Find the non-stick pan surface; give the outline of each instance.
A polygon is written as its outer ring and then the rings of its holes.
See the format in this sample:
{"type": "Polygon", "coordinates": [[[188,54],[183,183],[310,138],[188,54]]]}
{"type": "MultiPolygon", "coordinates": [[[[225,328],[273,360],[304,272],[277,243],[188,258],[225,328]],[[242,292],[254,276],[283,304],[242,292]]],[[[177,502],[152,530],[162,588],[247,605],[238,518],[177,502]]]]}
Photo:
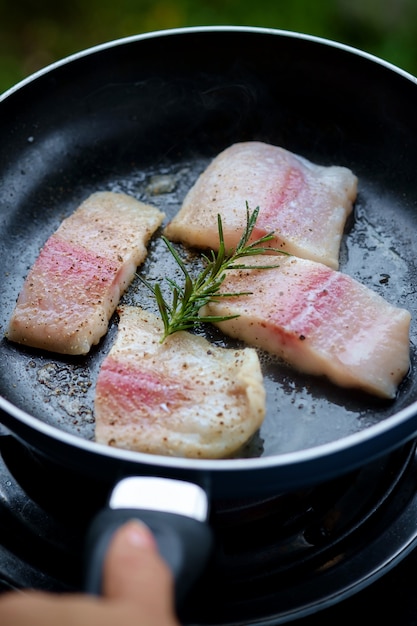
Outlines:
{"type": "MultiPolygon", "coordinates": [[[[343,239],[340,268],[394,303],[411,310],[411,369],[393,402],[384,402],[352,390],[344,390],[316,377],[300,375],[285,364],[262,357],[268,396],[267,418],[260,432],[237,460],[199,461],[144,455],[94,444],[93,396],[97,371],[115,336],[117,317],[112,320],[108,335],[87,357],[69,358],[23,348],[2,339],[0,343],[0,406],[6,426],[31,446],[54,459],[87,472],[112,475],[134,472],[177,476],[205,481],[214,494],[240,495],[290,489],[336,476],[387,452],[415,436],[417,429],[416,333],[417,289],[416,252],[417,214],[417,84],[414,78],[372,57],[331,42],[292,33],[251,28],[215,27],[168,31],[129,38],[83,52],[46,69],[5,94],[0,101],[0,265],[1,269],[0,328],[3,336],[23,280],[46,239],[86,196],[97,190],[124,191],[161,208],[170,219],[179,209],[184,195],[213,156],[235,141],[259,140],[279,145],[324,165],[339,164],[351,168],[359,178],[359,191],[354,213],[343,239]]],[[[142,271],[149,278],[175,271],[157,234],[142,271]]],[[[138,281],[129,289],[123,301],[154,307],[152,300],[138,281]]],[[[209,338],[223,345],[225,339],[213,329],[208,330],[209,338]]]]}

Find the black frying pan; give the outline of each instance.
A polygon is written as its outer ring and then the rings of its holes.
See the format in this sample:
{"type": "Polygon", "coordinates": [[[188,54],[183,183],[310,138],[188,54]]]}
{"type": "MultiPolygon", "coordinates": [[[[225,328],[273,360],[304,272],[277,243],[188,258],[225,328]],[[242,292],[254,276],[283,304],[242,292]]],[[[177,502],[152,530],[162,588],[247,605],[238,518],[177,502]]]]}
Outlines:
{"type": "MultiPolygon", "coordinates": [[[[350,167],[359,178],[359,192],[354,216],[348,226],[341,250],[341,268],[391,301],[412,311],[411,369],[394,402],[383,402],[355,391],[340,389],[320,378],[301,375],[281,363],[264,364],[268,396],[268,412],[263,428],[239,458],[220,461],[177,459],[123,451],[95,444],[92,408],[95,378],[100,364],[114,338],[117,319],[112,320],[107,338],[85,358],[66,358],[16,346],[3,339],[0,344],[0,407],[4,425],[34,450],[72,469],[113,480],[130,474],[153,475],[199,482],[212,497],[259,496],[299,488],[338,476],[390,452],[417,435],[417,383],[415,375],[415,313],[417,309],[416,235],[417,231],[417,87],[415,78],[377,59],[338,44],[298,34],[254,28],[210,27],[175,30],[133,37],[88,50],[45,69],[7,92],[0,100],[0,256],[1,278],[0,323],[3,334],[22,283],[43,242],[89,193],[102,189],[127,192],[166,211],[168,218],[177,212],[185,193],[212,157],[235,141],[260,140],[279,145],[324,165],[336,164],[350,167]]],[[[151,244],[144,270],[165,273],[164,250],[157,235],[151,244]]],[[[125,295],[126,302],[153,305],[138,283],[125,295]]],[[[222,336],[209,329],[210,339],[222,343],[222,336]]]]}

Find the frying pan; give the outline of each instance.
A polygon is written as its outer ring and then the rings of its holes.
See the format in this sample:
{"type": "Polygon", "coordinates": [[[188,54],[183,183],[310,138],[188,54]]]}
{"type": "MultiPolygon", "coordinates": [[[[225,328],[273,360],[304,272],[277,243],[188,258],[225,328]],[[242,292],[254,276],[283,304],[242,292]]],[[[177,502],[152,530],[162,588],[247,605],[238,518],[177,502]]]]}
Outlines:
{"type": "MultiPolygon", "coordinates": [[[[148,455],[95,444],[92,406],[95,376],[117,330],[117,317],[112,318],[106,338],[86,357],[64,357],[15,346],[3,338],[0,343],[0,405],[2,422],[9,431],[37,453],[68,468],[115,482],[124,476],[153,476],[197,483],[212,498],[260,497],[301,488],[337,477],[386,454],[414,438],[417,432],[416,328],[417,292],[416,250],[417,214],[417,81],[412,76],[372,56],[337,43],[291,32],[247,27],[202,27],[149,33],[101,45],[75,55],[42,70],[5,93],[0,100],[0,265],[1,269],[0,322],[3,335],[25,276],[46,239],[89,193],[99,190],[123,191],[161,208],[170,219],[179,209],[183,196],[210,160],[223,149],[236,141],[259,140],[278,145],[324,165],[338,164],[350,167],[359,178],[359,191],[353,217],[345,230],[339,268],[378,292],[388,300],[411,311],[411,369],[393,401],[385,402],[355,391],[337,388],[319,377],[301,375],[283,363],[263,360],[268,398],[267,416],[260,432],[235,459],[197,460],[148,455]]],[[[171,271],[158,235],[151,242],[143,272],[163,276],[171,271]]],[[[153,307],[153,303],[138,282],[132,285],[123,301],[153,307]]],[[[207,329],[209,339],[220,344],[225,341],[214,329],[207,329]]]]}

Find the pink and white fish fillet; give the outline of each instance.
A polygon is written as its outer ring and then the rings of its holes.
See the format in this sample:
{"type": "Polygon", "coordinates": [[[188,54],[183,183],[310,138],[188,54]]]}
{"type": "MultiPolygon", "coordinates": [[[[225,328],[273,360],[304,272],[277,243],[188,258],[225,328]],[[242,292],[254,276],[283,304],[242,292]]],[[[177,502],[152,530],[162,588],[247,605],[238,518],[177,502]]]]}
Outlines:
{"type": "Polygon", "coordinates": [[[409,370],[409,338],[410,312],[389,303],[375,292],[346,275],[315,262],[294,257],[267,256],[247,258],[246,263],[256,269],[229,271],[221,288],[222,293],[250,291],[251,295],[221,298],[203,308],[202,315],[240,315],[235,319],[217,324],[223,332],[281,357],[300,371],[317,375],[324,375],[339,386],[357,388],[384,398],[395,398],[398,386],[409,370]],[[256,266],[267,261],[270,265],[279,263],[279,267],[257,271],[256,266]]]}
{"type": "Polygon", "coordinates": [[[116,341],[102,364],[96,383],[95,400],[96,441],[103,444],[152,454],[196,458],[220,458],[232,456],[247,442],[262,424],[265,414],[265,391],[257,352],[252,347],[239,350],[216,347],[203,338],[184,331],[169,336],[161,343],[163,326],[160,318],[137,307],[124,306],[119,308],[120,320],[116,341]]]}
{"type": "Polygon", "coordinates": [[[138,265],[144,261],[147,253],[146,244],[152,235],[162,222],[164,214],[154,207],[143,204],[127,194],[107,192],[98,192],[93,194],[82,203],[73,214],[64,220],[54,234],[47,240],[26,279],[11,317],[6,335],[9,340],[28,346],[64,354],[76,355],[87,354],[92,346],[96,344],[107,331],[109,319],[115,310],[121,296],[132,280],[138,265]]]}
{"type": "Polygon", "coordinates": [[[264,143],[255,141],[234,144],[218,155],[209,165],[186,195],[181,209],[165,229],[164,234],[173,241],[179,241],[191,247],[218,249],[217,215],[221,214],[226,247],[236,247],[246,223],[246,202],[252,212],[258,206],[260,210],[252,239],[257,239],[274,230],[275,237],[268,245],[295,255],[324,263],[335,269],[338,268],[340,245],[347,218],[351,212],[357,193],[357,177],[346,167],[317,165],[282,148],[264,143]]]}

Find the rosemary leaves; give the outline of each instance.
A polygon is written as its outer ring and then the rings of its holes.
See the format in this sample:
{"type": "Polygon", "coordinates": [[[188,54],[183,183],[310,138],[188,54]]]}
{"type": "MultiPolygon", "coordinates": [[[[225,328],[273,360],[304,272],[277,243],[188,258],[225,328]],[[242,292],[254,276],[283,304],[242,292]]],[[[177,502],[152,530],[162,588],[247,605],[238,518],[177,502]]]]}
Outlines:
{"type": "MultiPolygon", "coordinates": [[[[244,263],[237,263],[240,259],[277,250],[264,245],[274,237],[273,231],[250,243],[250,241],[259,213],[259,206],[251,212],[246,202],[246,225],[236,249],[226,250],[224,240],[222,221],[218,214],[219,248],[217,252],[212,250],[207,255],[203,253],[204,267],[196,277],[192,277],[180,256],[167,238],[162,237],[165,244],[184,275],[184,284],[180,285],[175,281],[169,278],[164,278],[168,283],[171,296],[170,302],[163,296],[160,283],[153,284],[140,277],[141,282],[154,294],[164,327],[164,331],[161,342],[168,336],[180,330],[188,330],[201,323],[226,321],[237,316],[200,316],[199,311],[203,306],[217,298],[245,295],[250,292],[226,294],[220,293],[220,287],[224,280],[227,269],[249,269],[244,263]]],[[[257,267],[257,269],[269,269],[276,266],[266,265],[257,267]]]]}

